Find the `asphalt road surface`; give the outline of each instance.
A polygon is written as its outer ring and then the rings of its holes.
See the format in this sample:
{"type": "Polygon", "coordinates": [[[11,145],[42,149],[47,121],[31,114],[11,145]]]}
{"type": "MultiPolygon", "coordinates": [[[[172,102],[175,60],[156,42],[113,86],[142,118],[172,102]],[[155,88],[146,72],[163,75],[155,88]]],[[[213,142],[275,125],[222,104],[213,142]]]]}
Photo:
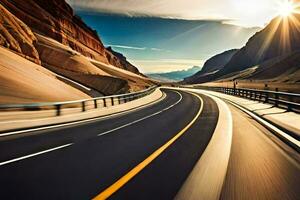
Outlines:
{"type": "MultiPolygon", "coordinates": [[[[201,94],[196,95],[187,92],[163,89],[167,97],[156,103],[129,113],[85,123],[40,131],[35,131],[7,137],[0,137],[0,199],[87,199],[107,197],[111,199],[173,199],[187,178],[209,143],[218,122],[219,111],[216,102],[211,98],[201,94]]],[[[299,188],[300,183],[299,160],[299,155],[280,141],[256,122],[235,108],[229,107],[233,115],[234,126],[231,151],[227,172],[220,196],[221,199],[299,199],[300,195],[299,188]]]]}
{"type": "MultiPolygon", "coordinates": [[[[0,199],[88,199],[93,198],[115,182],[178,133],[194,119],[201,106],[200,98],[185,92],[165,91],[167,96],[163,101],[145,108],[125,115],[74,126],[52,129],[20,135],[8,138],[1,138],[0,149],[0,162],[8,161],[28,155],[68,144],[72,145],[46,153],[9,163],[0,166],[0,199]]],[[[213,133],[218,117],[218,109],[215,103],[205,96],[202,114],[189,129],[165,151],[127,184],[111,196],[111,198],[122,199],[127,197],[131,199],[153,199],[159,197],[163,199],[172,199],[205,149],[213,133]]]]}

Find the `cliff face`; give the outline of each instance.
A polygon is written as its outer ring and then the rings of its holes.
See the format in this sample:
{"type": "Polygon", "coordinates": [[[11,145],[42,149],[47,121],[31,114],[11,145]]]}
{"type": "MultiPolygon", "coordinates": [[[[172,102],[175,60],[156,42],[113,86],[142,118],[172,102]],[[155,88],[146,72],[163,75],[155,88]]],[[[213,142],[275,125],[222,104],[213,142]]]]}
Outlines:
{"type": "Polygon", "coordinates": [[[118,53],[107,50],[103,45],[96,32],[90,28],[79,18],[74,16],[72,8],[63,0],[0,0],[0,7],[0,84],[0,99],[7,103],[11,101],[18,102],[43,101],[55,101],[70,100],[88,98],[88,96],[109,95],[129,92],[144,89],[154,82],[141,75],[137,69],[127,61],[125,57],[118,53]]]}
{"type": "Polygon", "coordinates": [[[246,69],[264,62],[270,59],[276,58],[276,57],[289,54],[295,51],[300,49],[300,25],[299,27],[300,14],[293,14],[295,15],[285,18],[278,17],[272,20],[270,24],[264,29],[254,35],[242,49],[238,51],[226,65],[218,74],[221,76],[230,73],[246,69]]]}
{"type": "Polygon", "coordinates": [[[189,83],[200,83],[207,82],[213,80],[215,73],[224,68],[224,67],[238,50],[239,49],[231,49],[233,50],[226,51],[211,58],[206,61],[203,67],[199,72],[192,76],[185,79],[184,82],[189,83]]]}
{"type": "Polygon", "coordinates": [[[141,74],[140,73],[137,68],[127,61],[127,59],[123,54],[116,52],[110,47],[108,47],[106,52],[106,56],[108,60],[111,64],[120,68],[122,68],[135,73],[137,74],[141,74]]]}
{"type": "Polygon", "coordinates": [[[5,6],[6,8],[27,25],[35,32],[51,38],[65,45],[69,46],[74,50],[86,56],[107,64],[111,64],[117,67],[131,71],[138,74],[138,69],[133,66],[125,60],[121,60],[111,52],[107,51],[99,38],[97,32],[88,27],[79,17],[75,15],[71,7],[63,0],[1,0],[1,4],[5,6]]]}
{"type": "Polygon", "coordinates": [[[40,63],[39,56],[37,51],[34,46],[34,42],[35,44],[37,40],[36,38],[32,32],[25,24],[10,13],[1,5],[0,6],[0,45],[10,49],[37,63],[40,63]]]}

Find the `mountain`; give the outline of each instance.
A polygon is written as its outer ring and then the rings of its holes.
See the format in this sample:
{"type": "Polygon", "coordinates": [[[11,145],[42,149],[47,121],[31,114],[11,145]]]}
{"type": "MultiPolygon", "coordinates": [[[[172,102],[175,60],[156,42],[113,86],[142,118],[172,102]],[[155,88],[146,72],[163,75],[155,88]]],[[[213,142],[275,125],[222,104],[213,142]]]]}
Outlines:
{"type": "MultiPolygon", "coordinates": [[[[32,75],[36,69],[43,68],[44,75],[48,76],[51,74],[50,79],[55,78],[59,85],[66,85],[65,88],[76,90],[79,95],[75,96],[67,95],[63,100],[72,99],[85,98],[94,94],[102,94],[107,95],[121,93],[143,89],[154,83],[140,74],[137,68],[128,62],[124,56],[121,57],[117,52],[110,51],[105,48],[96,31],[87,26],[79,17],[75,15],[71,7],[63,0],[55,0],[51,1],[43,0],[2,0],[0,3],[0,45],[5,48],[0,49],[1,56],[6,56],[7,60],[1,59],[0,68],[1,71],[10,67],[20,70],[16,65],[20,65],[21,56],[22,57],[33,62],[35,65],[30,64],[24,60],[24,66],[30,66],[26,72],[29,78],[30,72],[32,67],[32,75]],[[15,55],[15,59],[10,55],[8,57],[6,49],[10,49],[15,55]],[[66,79],[69,79],[77,83],[76,87],[66,79]],[[84,87],[78,87],[81,83],[84,87]],[[86,87],[91,88],[87,92],[86,87]],[[20,62],[13,62],[18,59],[20,62]]],[[[8,94],[6,85],[4,79],[6,79],[5,74],[1,76],[4,85],[0,85],[0,97],[10,98],[8,94]]],[[[31,95],[33,100],[42,100],[38,98],[44,95],[40,90],[31,90],[37,92],[31,95]]],[[[18,87],[8,93],[19,94],[18,87]]],[[[47,99],[45,94],[44,101],[51,100],[52,102],[56,98],[51,98],[47,99]]],[[[18,76],[21,82],[26,82],[22,76],[18,76]]],[[[24,73],[23,71],[17,71],[18,75],[24,73]]],[[[20,103],[26,100],[19,98],[20,103]]],[[[44,81],[39,85],[47,85],[44,81]]],[[[70,92],[65,91],[65,94],[70,94],[70,92]]],[[[16,101],[19,99],[15,96],[16,101]]],[[[32,79],[37,78],[32,76],[32,79]]],[[[13,79],[11,83],[14,84],[13,79]]]]}
{"type": "Polygon", "coordinates": [[[300,14],[295,13],[291,16],[284,18],[279,16],[274,19],[261,31],[257,33],[252,37],[249,40],[246,45],[235,54],[230,61],[226,64],[224,68],[218,72],[217,76],[221,77],[227,74],[233,73],[239,71],[261,64],[269,60],[286,55],[289,55],[295,51],[300,50],[300,25],[299,27],[300,14]]]}
{"type": "MultiPolygon", "coordinates": [[[[100,39],[96,31],[87,26],[81,19],[81,18],[74,14],[73,9],[63,0],[55,0],[51,1],[45,0],[29,0],[25,1],[15,0],[2,0],[1,2],[6,8],[27,25],[35,32],[45,35],[65,45],[69,46],[74,50],[86,56],[105,63],[113,65],[120,68],[126,69],[127,62],[126,60],[126,65],[123,65],[123,61],[121,61],[105,48],[100,39]]],[[[138,69],[132,66],[128,70],[138,73],[138,69]]]]}
{"type": "Polygon", "coordinates": [[[79,99],[88,98],[88,95],[81,91],[57,79],[55,75],[48,70],[39,65],[41,63],[38,52],[34,45],[37,41],[37,39],[29,27],[28,27],[21,21],[9,12],[0,4],[0,82],[0,103],[13,103],[41,101],[64,101],[72,99],[79,99]]]}
{"type": "Polygon", "coordinates": [[[238,83],[238,87],[243,87],[265,89],[263,88],[273,89],[278,88],[283,91],[292,92],[299,92],[300,84],[300,19],[300,13],[294,13],[293,15],[286,17],[276,17],[262,30],[251,37],[244,47],[237,51],[227,63],[220,69],[214,73],[201,75],[201,73],[185,80],[188,83],[198,83],[211,82],[215,86],[221,86],[234,80],[238,83]]]}
{"type": "Polygon", "coordinates": [[[154,73],[146,74],[147,76],[157,80],[159,80],[164,82],[168,82],[181,81],[185,78],[193,75],[202,69],[200,68],[202,67],[195,66],[186,70],[182,70],[169,72],[165,73],[154,73]]]}
{"type": "Polygon", "coordinates": [[[184,79],[184,82],[187,83],[197,83],[208,82],[214,79],[214,75],[226,65],[232,57],[238,50],[239,49],[231,49],[233,50],[226,51],[215,56],[214,56],[206,61],[201,71],[191,76],[184,79]]]}

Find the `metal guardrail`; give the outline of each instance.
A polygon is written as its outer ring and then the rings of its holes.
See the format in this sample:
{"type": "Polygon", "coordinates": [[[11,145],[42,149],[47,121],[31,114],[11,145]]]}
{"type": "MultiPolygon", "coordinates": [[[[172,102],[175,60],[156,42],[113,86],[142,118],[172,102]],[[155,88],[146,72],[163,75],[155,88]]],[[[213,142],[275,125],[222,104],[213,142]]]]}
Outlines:
{"type": "Polygon", "coordinates": [[[108,107],[118,105],[132,101],[146,96],[152,93],[157,87],[156,85],[145,90],[137,92],[117,95],[106,96],[88,99],[78,100],[73,101],[57,102],[36,103],[24,104],[0,104],[0,111],[17,110],[39,110],[55,108],[56,110],[56,116],[61,116],[61,110],[64,108],[69,107],[81,107],[81,112],[84,112],[89,108],[95,109],[103,107],[108,107]]]}
{"type": "Polygon", "coordinates": [[[280,107],[284,108],[288,111],[300,112],[300,94],[296,93],[291,93],[275,91],[263,90],[250,89],[240,88],[235,88],[215,87],[200,86],[196,88],[202,89],[206,89],[224,93],[226,94],[233,95],[245,98],[252,100],[256,100],[260,102],[267,103],[274,105],[276,107],[280,107]]]}

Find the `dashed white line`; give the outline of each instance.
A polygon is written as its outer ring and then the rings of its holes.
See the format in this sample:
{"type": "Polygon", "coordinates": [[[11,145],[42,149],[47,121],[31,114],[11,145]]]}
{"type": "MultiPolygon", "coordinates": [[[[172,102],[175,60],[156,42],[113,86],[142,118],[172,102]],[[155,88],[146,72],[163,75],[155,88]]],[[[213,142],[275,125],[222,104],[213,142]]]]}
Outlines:
{"type": "Polygon", "coordinates": [[[21,157],[17,158],[2,162],[0,162],[0,166],[6,165],[11,163],[23,160],[29,158],[37,156],[43,154],[57,150],[65,148],[69,146],[73,145],[73,143],[68,143],[70,144],[67,144],[53,148],[46,150],[31,154],[21,157]]]}
{"type": "Polygon", "coordinates": [[[107,134],[115,131],[129,126],[135,124],[144,120],[150,118],[159,114],[170,109],[175,106],[179,103],[181,102],[183,97],[182,96],[179,92],[175,91],[178,95],[179,93],[180,98],[177,102],[173,104],[168,107],[161,110],[157,112],[147,116],[134,121],[129,123],[113,129],[108,131],[106,131],[97,135],[98,136],[106,135],[107,134]]]}
{"type": "MultiPolygon", "coordinates": [[[[178,95],[179,93],[180,98],[177,102],[171,105],[170,106],[150,115],[134,121],[116,128],[110,130],[99,134],[96,136],[101,136],[107,134],[121,129],[137,123],[146,119],[152,117],[161,113],[167,110],[168,110],[176,105],[180,102],[181,102],[183,98],[181,94],[179,92],[175,91],[178,95]]],[[[24,156],[17,158],[1,162],[0,161],[0,166],[6,165],[12,163],[23,160],[33,157],[43,154],[51,152],[68,147],[73,145],[75,143],[69,143],[64,145],[49,149],[35,153],[24,156]]],[[[59,126],[58,124],[57,126],[59,126]]]]}

